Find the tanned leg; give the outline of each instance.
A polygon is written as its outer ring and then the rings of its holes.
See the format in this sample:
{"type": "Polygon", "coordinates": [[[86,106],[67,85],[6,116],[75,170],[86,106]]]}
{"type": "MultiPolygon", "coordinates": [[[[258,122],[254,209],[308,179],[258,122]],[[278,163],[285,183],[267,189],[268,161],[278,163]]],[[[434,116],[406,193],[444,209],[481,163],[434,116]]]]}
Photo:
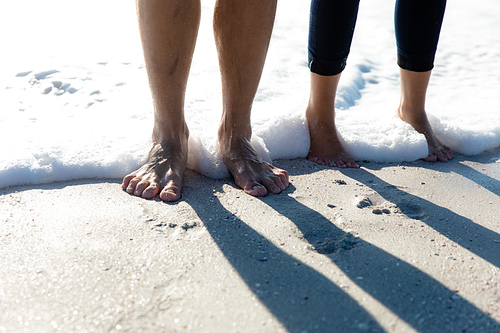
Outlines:
{"type": "Polygon", "coordinates": [[[122,188],[129,193],[149,199],[158,195],[164,201],[177,201],[181,196],[182,179],[186,167],[188,152],[188,137],[189,133],[184,118],[184,103],[185,91],[200,20],[200,0],[137,0],[137,8],[140,32],[148,77],[153,99],[154,107],[153,145],[146,163],[138,169],[124,178],[122,188]]]}
{"type": "Polygon", "coordinates": [[[306,117],[308,124],[310,136],[310,149],[307,158],[312,161],[320,165],[331,167],[336,166],[340,168],[359,168],[359,165],[347,154],[342,146],[337,134],[335,123],[335,101],[336,93],[341,74],[330,76],[322,76],[311,72],[311,86],[310,97],[306,112],[306,117]]]}
{"type": "Polygon", "coordinates": [[[425,107],[425,99],[427,89],[431,75],[431,71],[423,72],[416,72],[400,69],[401,83],[401,99],[398,111],[400,118],[411,125],[417,131],[425,135],[429,150],[429,155],[422,160],[431,162],[452,160],[453,156],[451,149],[441,144],[434,134],[426,114],[425,107]]]}
{"type": "Polygon", "coordinates": [[[259,0],[247,1],[219,0],[216,4],[214,15],[214,32],[219,58],[222,82],[223,100],[223,112],[218,134],[222,160],[225,165],[234,178],[236,185],[240,187],[247,193],[254,196],[263,196],[270,192],[278,194],[289,186],[288,173],[271,165],[260,158],[250,143],[252,133],[250,118],[252,104],[259,84],[273,26],[276,9],[276,0],[259,0]]]}

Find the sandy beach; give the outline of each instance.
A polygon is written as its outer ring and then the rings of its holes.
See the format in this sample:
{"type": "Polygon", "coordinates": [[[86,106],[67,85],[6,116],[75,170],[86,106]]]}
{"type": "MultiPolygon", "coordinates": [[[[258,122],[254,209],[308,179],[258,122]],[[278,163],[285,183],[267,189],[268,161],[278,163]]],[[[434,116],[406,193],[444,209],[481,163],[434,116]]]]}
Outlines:
{"type": "Polygon", "coordinates": [[[363,168],[356,170],[325,169],[304,159],[274,161],[275,165],[290,171],[291,185],[283,194],[257,198],[246,195],[229,180],[213,180],[190,171],[186,174],[182,200],[173,204],[130,196],[120,189],[120,179],[86,180],[5,188],[0,191],[0,332],[500,332],[500,164],[495,162],[500,156],[498,148],[473,157],[458,155],[450,162],[430,164],[422,161],[398,164],[360,162],[363,168]]]}

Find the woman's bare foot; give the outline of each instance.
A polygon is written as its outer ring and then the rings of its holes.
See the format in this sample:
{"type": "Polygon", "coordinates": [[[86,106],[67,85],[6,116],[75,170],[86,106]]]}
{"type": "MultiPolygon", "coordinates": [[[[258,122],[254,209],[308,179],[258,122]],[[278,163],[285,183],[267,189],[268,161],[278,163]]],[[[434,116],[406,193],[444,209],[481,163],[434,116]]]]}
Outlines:
{"type": "Polygon", "coordinates": [[[310,149],[307,158],[309,160],[323,166],[345,168],[359,168],[359,166],[345,151],[338,137],[335,124],[335,101],[336,93],[341,74],[330,76],[322,76],[311,72],[311,86],[309,102],[306,111],[306,117],[308,125],[310,137],[310,149]]]}
{"type": "Polygon", "coordinates": [[[309,129],[310,137],[310,150],[307,159],[320,165],[325,166],[332,167],[336,166],[340,168],[359,168],[359,166],[345,151],[338,137],[334,121],[334,115],[332,115],[330,119],[320,119],[314,109],[309,105],[306,111],[306,117],[309,129]]]}
{"type": "Polygon", "coordinates": [[[429,153],[427,157],[422,160],[432,162],[440,161],[444,162],[453,158],[453,154],[450,148],[443,145],[436,137],[428,120],[425,109],[425,103],[426,93],[431,75],[431,71],[423,72],[417,72],[400,69],[401,85],[401,99],[398,111],[399,117],[404,121],[409,124],[418,132],[424,135],[427,141],[429,153]]]}
{"type": "Polygon", "coordinates": [[[427,157],[422,159],[423,160],[429,162],[434,162],[439,161],[444,162],[453,159],[453,154],[450,148],[444,145],[437,139],[427,118],[425,110],[424,110],[418,112],[404,111],[401,105],[398,110],[399,117],[404,121],[409,124],[418,132],[424,135],[426,139],[428,146],[429,153],[427,157]]]}
{"type": "Polygon", "coordinates": [[[152,199],[159,193],[160,199],[167,202],[171,202],[179,200],[181,196],[182,181],[187,161],[187,134],[180,140],[164,141],[160,143],[154,143],[149,155],[146,163],[137,170],[128,175],[123,179],[122,188],[128,193],[148,199],[152,199]]]}
{"type": "Polygon", "coordinates": [[[265,196],[269,192],[278,194],[285,190],[289,185],[289,176],[287,171],[277,168],[263,160],[254,149],[248,139],[228,132],[223,129],[225,125],[221,125],[219,132],[219,141],[222,160],[226,167],[233,177],[237,186],[241,188],[248,194],[258,197],[265,196]]]}

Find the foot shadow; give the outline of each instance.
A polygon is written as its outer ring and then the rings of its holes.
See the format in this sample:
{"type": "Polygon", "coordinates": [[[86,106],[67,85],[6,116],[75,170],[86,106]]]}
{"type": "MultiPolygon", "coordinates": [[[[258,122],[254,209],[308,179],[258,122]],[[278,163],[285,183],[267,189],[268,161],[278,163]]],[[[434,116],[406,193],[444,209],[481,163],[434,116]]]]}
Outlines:
{"type": "MultiPolygon", "coordinates": [[[[483,173],[465,164],[472,161],[465,156],[458,155],[454,158],[453,163],[441,163],[437,166],[429,166],[429,163],[422,164],[422,167],[434,170],[450,173],[452,172],[458,174],[484,188],[488,190],[495,195],[500,197],[500,180],[487,175],[487,171],[483,167],[483,173]]],[[[500,151],[500,149],[497,149],[490,152],[483,153],[478,159],[483,166],[491,170],[497,171],[498,178],[500,178],[500,164],[491,161],[492,152],[500,151]]]]}

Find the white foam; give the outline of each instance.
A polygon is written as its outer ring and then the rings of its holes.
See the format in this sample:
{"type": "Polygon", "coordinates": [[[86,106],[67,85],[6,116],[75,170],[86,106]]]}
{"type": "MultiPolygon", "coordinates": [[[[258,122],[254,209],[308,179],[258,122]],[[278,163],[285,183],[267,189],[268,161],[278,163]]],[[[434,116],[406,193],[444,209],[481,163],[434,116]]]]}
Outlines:
{"type": "MultiPolygon", "coordinates": [[[[151,144],[152,106],[142,56],[133,0],[89,0],[77,6],[62,0],[21,0],[0,3],[0,29],[9,34],[2,34],[2,56],[0,71],[0,187],[22,184],[33,184],[81,178],[104,177],[119,178],[143,164],[151,144]]],[[[481,5],[472,7],[464,0],[457,0],[448,4],[434,71],[428,93],[427,108],[432,125],[440,140],[458,153],[472,155],[500,146],[500,120],[498,90],[500,83],[500,68],[495,65],[500,60],[500,50],[491,45],[500,45],[500,34],[491,33],[497,26],[500,3],[494,0],[482,0],[481,5]]],[[[397,118],[396,109],[399,99],[399,81],[395,55],[392,2],[362,2],[348,66],[342,76],[336,103],[338,131],[347,150],[355,159],[383,162],[414,161],[427,155],[425,138],[397,118]]],[[[253,145],[266,160],[304,158],[309,150],[308,130],[303,116],[309,93],[309,74],[307,63],[308,1],[288,0],[279,4],[277,18],[265,68],[252,111],[253,145]]],[[[188,167],[210,177],[228,177],[227,171],[221,162],[216,136],[221,108],[221,87],[211,25],[213,1],[203,1],[201,26],[186,95],[186,118],[190,131],[188,167]]]]}

